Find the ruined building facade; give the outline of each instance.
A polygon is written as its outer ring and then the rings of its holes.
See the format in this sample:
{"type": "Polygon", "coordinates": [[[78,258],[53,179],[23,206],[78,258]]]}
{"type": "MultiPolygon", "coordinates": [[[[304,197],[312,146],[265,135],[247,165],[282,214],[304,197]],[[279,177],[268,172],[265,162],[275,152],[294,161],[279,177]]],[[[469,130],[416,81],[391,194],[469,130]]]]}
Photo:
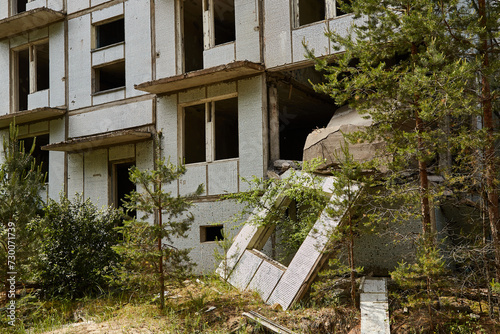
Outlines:
{"type": "Polygon", "coordinates": [[[215,246],[214,240],[227,220],[241,208],[229,201],[217,201],[221,194],[237,192],[246,189],[240,178],[265,177],[270,166],[278,159],[302,160],[302,152],[306,137],[313,128],[326,126],[337,108],[328,97],[314,93],[309,82],[317,82],[323,79],[305,58],[304,40],[319,55],[329,54],[333,49],[324,33],[326,28],[344,32],[353,17],[340,11],[334,0],[22,0],[0,0],[0,127],[4,134],[14,116],[20,128],[20,134],[28,143],[36,136],[37,147],[35,154],[48,173],[47,196],[56,200],[62,191],[70,197],[79,192],[99,205],[120,206],[122,198],[134,187],[128,180],[127,170],[132,164],[144,170],[153,168],[153,136],[158,130],[163,132],[163,154],[173,162],[184,161],[187,166],[187,174],[169,189],[175,194],[188,194],[203,182],[206,192],[192,210],[195,220],[188,239],[179,241],[179,246],[192,248],[191,256],[198,264],[199,272],[215,268],[210,260],[215,246]]]}

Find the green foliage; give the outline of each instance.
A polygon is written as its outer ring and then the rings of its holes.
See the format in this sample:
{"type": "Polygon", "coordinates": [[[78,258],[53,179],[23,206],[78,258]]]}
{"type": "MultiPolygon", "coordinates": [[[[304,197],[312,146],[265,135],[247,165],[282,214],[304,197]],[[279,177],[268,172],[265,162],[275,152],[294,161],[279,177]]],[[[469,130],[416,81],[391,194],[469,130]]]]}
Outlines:
{"type": "Polygon", "coordinates": [[[40,268],[39,278],[45,295],[51,297],[76,298],[91,294],[100,292],[107,284],[106,276],[110,274],[111,267],[116,264],[119,258],[112,248],[118,243],[120,236],[114,227],[121,222],[121,214],[116,210],[109,208],[98,209],[89,199],[85,200],[78,194],[72,202],[64,196],[60,197],[59,203],[51,199],[44,210],[45,216],[38,221],[42,238],[40,268]]]}
{"type": "Polygon", "coordinates": [[[260,225],[276,224],[281,253],[280,260],[284,260],[294,253],[301,245],[327,203],[328,199],[321,188],[321,178],[312,173],[320,163],[319,161],[304,162],[302,167],[303,173],[291,169],[287,175],[280,178],[260,179],[255,177],[251,180],[243,179],[248,185],[249,191],[227,195],[223,198],[235,199],[239,203],[244,204],[244,208],[235,220],[239,220],[243,217],[254,212],[262,212],[262,214],[254,215],[252,223],[260,225]]]}
{"type": "Polygon", "coordinates": [[[3,138],[3,162],[0,167],[0,281],[5,282],[7,267],[8,238],[10,233],[15,236],[15,240],[11,239],[15,244],[16,255],[15,260],[16,270],[18,274],[17,281],[21,282],[33,279],[32,265],[37,245],[36,234],[31,222],[40,210],[42,206],[42,200],[40,194],[44,186],[45,177],[31,155],[34,149],[35,140],[32,147],[26,150],[23,144],[18,138],[18,127],[11,123],[8,138],[3,138]],[[9,222],[13,222],[15,227],[9,226],[9,222]]]}
{"type": "MultiPolygon", "coordinates": [[[[169,278],[171,282],[179,281],[189,273],[193,266],[189,258],[189,249],[179,249],[173,246],[174,240],[180,238],[186,238],[194,217],[188,211],[192,204],[191,200],[203,192],[203,184],[194,193],[188,196],[172,196],[171,192],[165,190],[167,185],[179,179],[187,171],[184,165],[175,165],[161,157],[161,140],[157,140],[156,160],[155,169],[142,171],[134,166],[129,171],[130,180],[140,189],[132,191],[127,197],[125,207],[129,210],[137,210],[137,214],[142,214],[141,220],[126,221],[120,229],[123,235],[123,242],[114,249],[123,257],[123,261],[118,269],[119,277],[116,281],[126,288],[135,288],[158,289],[160,298],[160,309],[164,308],[164,293],[165,275],[169,278]],[[154,219],[154,224],[147,220],[151,217],[154,219]]],[[[160,132],[157,138],[161,139],[160,132]]]]}

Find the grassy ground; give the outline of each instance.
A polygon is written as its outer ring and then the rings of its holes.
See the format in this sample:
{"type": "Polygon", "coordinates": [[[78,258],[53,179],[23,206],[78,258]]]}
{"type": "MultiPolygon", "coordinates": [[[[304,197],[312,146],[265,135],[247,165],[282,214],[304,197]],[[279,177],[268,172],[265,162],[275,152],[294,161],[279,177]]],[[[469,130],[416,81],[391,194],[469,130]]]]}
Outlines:
{"type": "Polygon", "coordinates": [[[75,301],[61,300],[41,301],[33,296],[27,295],[18,299],[17,319],[15,329],[4,324],[0,331],[7,333],[48,333],[52,334],[73,333],[192,333],[263,333],[258,326],[244,317],[242,312],[255,311],[271,320],[299,333],[348,333],[359,323],[359,315],[356,310],[343,307],[314,306],[300,305],[289,311],[284,311],[264,304],[257,295],[247,292],[242,293],[216,278],[193,278],[181,288],[167,287],[168,293],[165,310],[160,312],[158,308],[158,300],[154,300],[154,294],[113,294],[103,295],[98,298],[86,298],[75,301]]]}
{"type": "MultiPolygon", "coordinates": [[[[181,288],[167,287],[168,295],[166,309],[160,313],[158,302],[153,293],[133,294],[104,294],[97,298],[84,298],[76,301],[60,300],[41,300],[30,294],[18,298],[17,320],[14,328],[2,323],[0,333],[28,333],[63,334],[106,333],[111,334],[130,333],[265,333],[259,326],[243,317],[242,312],[256,311],[269,319],[298,333],[347,333],[352,334],[359,333],[360,312],[351,307],[346,299],[334,297],[342,284],[330,285],[323,285],[304,302],[287,311],[264,304],[257,295],[247,292],[240,292],[229,285],[213,277],[193,277],[181,288]]],[[[460,334],[475,333],[500,333],[499,310],[497,303],[493,319],[489,316],[487,298],[484,291],[471,289],[458,288],[452,283],[449,287],[440,291],[440,301],[433,304],[433,329],[431,330],[428,309],[419,305],[405,306],[408,291],[403,291],[394,285],[390,285],[391,294],[390,299],[391,333],[456,333],[460,334]]],[[[6,310],[2,307],[1,312],[3,322],[6,310]]]]}

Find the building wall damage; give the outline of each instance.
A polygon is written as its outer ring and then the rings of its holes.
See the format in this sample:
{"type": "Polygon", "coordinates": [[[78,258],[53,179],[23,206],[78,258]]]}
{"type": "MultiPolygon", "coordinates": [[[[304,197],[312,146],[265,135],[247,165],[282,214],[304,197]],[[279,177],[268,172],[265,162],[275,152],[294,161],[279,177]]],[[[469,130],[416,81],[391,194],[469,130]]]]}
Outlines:
{"type": "Polygon", "coordinates": [[[301,1],[297,0],[40,0],[32,1],[0,0],[0,127],[4,133],[15,117],[22,138],[45,138],[36,145],[48,152],[48,197],[57,199],[61,192],[71,198],[79,192],[99,205],[121,206],[121,200],[133,187],[128,180],[127,169],[133,164],[142,169],[153,169],[154,134],[162,131],[164,154],[173,162],[186,162],[187,174],[170,188],[173,194],[188,194],[200,184],[205,184],[205,194],[198,199],[193,210],[195,220],[188,239],[178,241],[178,246],[192,248],[191,255],[198,265],[197,272],[207,272],[217,267],[211,255],[215,246],[214,235],[220,235],[220,228],[230,231],[234,224],[226,223],[241,208],[232,201],[218,201],[221,195],[245,190],[247,186],[240,178],[265,177],[277,159],[302,160],[307,137],[315,129],[330,126],[342,128],[333,116],[339,107],[328,97],[315,92],[309,84],[325,80],[305,57],[304,41],[319,56],[332,54],[333,48],[324,32],[328,29],[346,33],[353,16],[341,11],[334,0],[301,1]]]}

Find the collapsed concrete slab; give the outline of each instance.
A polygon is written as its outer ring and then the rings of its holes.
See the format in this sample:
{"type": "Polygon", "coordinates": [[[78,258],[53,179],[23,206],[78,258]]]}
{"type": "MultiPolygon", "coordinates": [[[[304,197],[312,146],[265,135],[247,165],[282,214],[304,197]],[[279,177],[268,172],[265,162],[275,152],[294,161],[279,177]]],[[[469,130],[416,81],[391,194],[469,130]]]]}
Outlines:
{"type": "MultiPolygon", "coordinates": [[[[332,218],[327,212],[334,207],[334,203],[337,198],[331,193],[336,177],[323,177],[320,184],[314,184],[310,175],[305,173],[288,171],[282,176],[287,177],[291,176],[294,182],[299,182],[305,187],[318,186],[330,198],[329,207],[324,209],[287,268],[260,252],[269,237],[274,229],[275,225],[271,220],[274,216],[274,209],[288,206],[291,202],[282,193],[278,194],[263,207],[272,208],[268,210],[257,210],[250,216],[228,251],[226,258],[217,269],[217,273],[238,289],[256,291],[266,303],[271,305],[278,304],[285,310],[301,299],[310,286],[320,268],[325,262],[328,256],[326,252],[331,233],[341,222],[344,214],[332,218]]],[[[356,191],[360,190],[356,186],[356,191]]]]}
{"type": "MultiPolygon", "coordinates": [[[[320,157],[326,161],[317,168],[321,170],[333,167],[339,164],[338,157],[342,152],[342,147],[345,143],[344,134],[349,134],[357,131],[361,131],[372,124],[371,119],[361,115],[355,110],[345,106],[338,109],[330,121],[326,128],[316,129],[308,135],[304,148],[303,155],[303,160],[308,161],[320,157]]],[[[385,144],[381,141],[370,142],[364,142],[348,145],[350,153],[355,161],[361,162],[373,159],[377,153],[385,144]]]]}

